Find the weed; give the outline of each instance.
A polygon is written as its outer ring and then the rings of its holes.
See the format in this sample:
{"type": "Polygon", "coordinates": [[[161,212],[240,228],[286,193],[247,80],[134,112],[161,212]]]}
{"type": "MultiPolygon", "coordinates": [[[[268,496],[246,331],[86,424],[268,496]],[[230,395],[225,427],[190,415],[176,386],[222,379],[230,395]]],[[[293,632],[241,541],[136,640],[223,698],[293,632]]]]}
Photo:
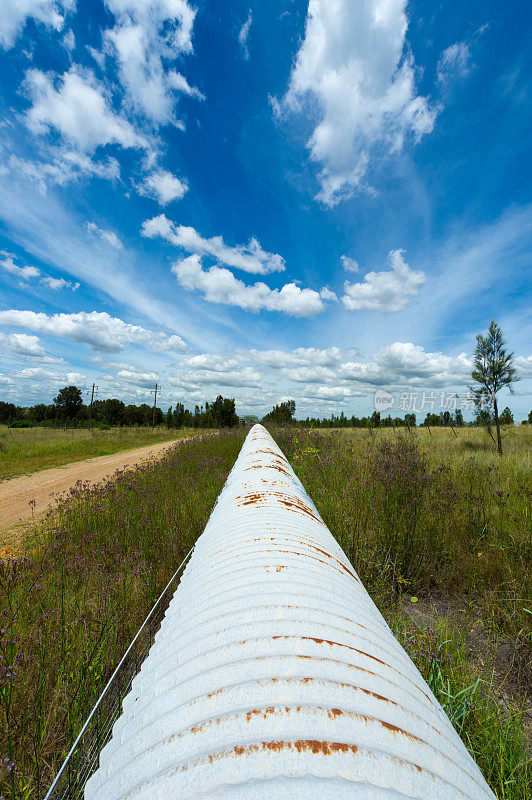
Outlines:
{"type": "Polygon", "coordinates": [[[214,434],[174,446],[159,460],[117,473],[111,481],[92,487],[80,482],[63,498],[44,523],[45,545],[29,542],[25,557],[0,559],[0,746],[4,762],[0,762],[0,795],[5,798],[42,797],[60,763],[113,670],[175,568],[202,531],[241,446],[243,434],[239,432],[214,434]]]}
{"type": "Polygon", "coordinates": [[[495,684],[486,684],[456,632],[445,636],[430,628],[416,629],[404,612],[400,613],[402,594],[428,599],[433,593],[454,599],[482,616],[487,647],[493,641],[492,663],[496,661],[497,641],[511,641],[514,652],[511,669],[525,691],[530,674],[532,586],[531,573],[532,561],[530,507],[532,474],[528,431],[515,431],[502,458],[482,445],[483,432],[466,429],[453,436],[449,430],[415,431],[398,435],[389,430],[308,431],[284,429],[272,431],[333,534],[347,554],[369,592],[434,692],[499,798],[506,800],[525,800],[529,795],[530,763],[527,759],[523,712],[517,695],[514,706],[502,712],[495,684]]]}

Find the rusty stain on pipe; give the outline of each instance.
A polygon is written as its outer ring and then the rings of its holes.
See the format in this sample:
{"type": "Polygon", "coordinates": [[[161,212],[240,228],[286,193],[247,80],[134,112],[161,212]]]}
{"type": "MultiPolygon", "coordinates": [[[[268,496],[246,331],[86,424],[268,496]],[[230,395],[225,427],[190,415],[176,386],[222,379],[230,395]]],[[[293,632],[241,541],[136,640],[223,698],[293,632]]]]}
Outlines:
{"type": "Polygon", "coordinates": [[[123,703],[123,713],[114,726],[112,739],[102,751],[99,768],[86,785],[85,800],[175,800],[179,798],[252,798],[256,800],[348,800],[493,800],[494,796],[430,689],[391,632],[281,451],[263,426],[253,426],[188,564],[152,648],[123,703]]]}

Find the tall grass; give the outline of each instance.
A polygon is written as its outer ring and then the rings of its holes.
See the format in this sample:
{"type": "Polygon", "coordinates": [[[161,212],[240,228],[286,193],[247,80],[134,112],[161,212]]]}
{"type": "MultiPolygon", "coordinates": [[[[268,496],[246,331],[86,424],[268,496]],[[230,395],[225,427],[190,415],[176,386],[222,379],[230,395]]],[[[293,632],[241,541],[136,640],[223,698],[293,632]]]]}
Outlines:
{"type": "Polygon", "coordinates": [[[169,430],[161,425],[154,430],[146,427],[120,427],[103,430],[95,428],[90,431],[86,429],[64,429],[36,427],[18,429],[0,425],[0,481],[37,470],[61,465],[91,457],[108,455],[125,450],[183,437],[197,433],[197,429],[169,430]]]}
{"type": "Polygon", "coordinates": [[[118,473],[110,482],[91,488],[79,483],[59,504],[46,522],[46,545],[28,549],[26,556],[0,561],[1,626],[0,631],[0,739],[3,762],[0,758],[0,796],[7,798],[40,798],[100,692],[163,587],[203,529],[242,443],[243,434],[239,432],[216,434],[176,445],[160,460],[118,473]]]}
{"type": "Polygon", "coordinates": [[[532,492],[531,436],[529,430],[517,430],[503,459],[486,446],[482,431],[414,433],[387,431],[310,432],[280,429],[273,432],[325,521],[354,565],[364,584],[428,682],[499,798],[506,800],[528,799],[531,778],[524,725],[523,694],[531,689],[532,551],[530,508],[532,492]],[[496,650],[502,639],[513,647],[513,701],[502,711],[497,686],[472,658],[465,627],[453,627],[443,619],[415,626],[404,606],[434,597],[444,597],[458,609],[467,608],[466,621],[473,617],[481,620],[491,661],[496,661],[496,650]]]}
{"type": "MultiPolygon", "coordinates": [[[[531,464],[525,448],[531,443],[522,432],[501,460],[468,433],[461,442],[449,431],[430,438],[428,434],[360,433],[326,434],[281,430],[275,434],[313,500],[401,641],[433,689],[501,800],[526,800],[531,776],[526,761],[521,713],[516,703],[501,711],[496,686],[490,685],[470,657],[465,634],[443,620],[414,626],[403,602],[443,594],[471,608],[485,620],[488,638],[494,632],[513,641],[523,668],[519,678],[523,687],[530,648],[530,518],[531,464]]],[[[45,790],[103,686],[163,587],[203,528],[243,441],[242,431],[178,443],[162,460],[117,475],[111,482],[92,488],[78,484],[45,522],[45,545],[29,543],[24,557],[0,561],[0,794],[6,798],[39,798],[45,790]]],[[[44,535],[35,530],[35,542],[44,535]]]]}
{"type": "Polygon", "coordinates": [[[515,453],[507,458],[449,454],[448,444],[440,448],[428,439],[420,440],[417,434],[354,435],[338,433],[298,432],[279,431],[276,435],[309,493],[373,596],[391,600],[406,589],[409,593],[449,592],[478,600],[493,623],[524,642],[529,638],[530,623],[532,548],[532,521],[530,513],[532,490],[531,433],[521,434],[521,461],[515,453]]]}

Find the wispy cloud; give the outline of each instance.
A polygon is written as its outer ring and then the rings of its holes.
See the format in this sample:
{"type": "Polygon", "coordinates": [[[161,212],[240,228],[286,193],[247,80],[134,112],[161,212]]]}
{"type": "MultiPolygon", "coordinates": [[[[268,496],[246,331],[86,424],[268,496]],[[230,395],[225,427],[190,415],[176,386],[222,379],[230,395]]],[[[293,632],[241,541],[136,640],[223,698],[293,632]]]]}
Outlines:
{"type": "Polygon", "coordinates": [[[102,240],[115,249],[123,249],[123,244],[122,242],[115,232],[100,228],[95,222],[87,222],[86,227],[89,233],[97,235],[102,240]]]}
{"type": "Polygon", "coordinates": [[[443,51],[439,59],[437,66],[437,78],[440,83],[446,85],[455,80],[467,77],[471,70],[471,54],[469,46],[466,42],[461,41],[450,46],[443,51]]]}
{"type": "Polygon", "coordinates": [[[238,39],[240,46],[242,50],[242,54],[245,60],[249,60],[249,49],[248,42],[249,34],[253,18],[252,12],[250,8],[246,21],[243,24],[239,31],[238,35],[238,39]]]}
{"type": "Polygon", "coordinates": [[[347,272],[353,273],[357,273],[360,271],[360,267],[357,261],[342,254],[341,258],[342,268],[347,272]]]}
{"type": "Polygon", "coordinates": [[[63,278],[57,278],[47,275],[43,275],[39,269],[33,266],[19,266],[14,263],[13,258],[10,254],[3,253],[4,258],[0,258],[0,265],[3,269],[23,282],[30,282],[38,279],[40,284],[45,285],[54,290],[58,290],[66,288],[72,289],[72,291],[76,291],[80,286],[79,282],[73,283],[63,278]]]}
{"type": "Polygon", "coordinates": [[[278,254],[268,252],[263,249],[257,239],[251,238],[247,245],[227,246],[221,236],[214,236],[210,238],[204,238],[192,227],[176,225],[162,214],[143,223],[141,232],[144,237],[152,238],[160,237],[190,253],[214,258],[219,263],[248,272],[258,274],[266,274],[285,270],[285,263],[283,258],[278,254]]]}

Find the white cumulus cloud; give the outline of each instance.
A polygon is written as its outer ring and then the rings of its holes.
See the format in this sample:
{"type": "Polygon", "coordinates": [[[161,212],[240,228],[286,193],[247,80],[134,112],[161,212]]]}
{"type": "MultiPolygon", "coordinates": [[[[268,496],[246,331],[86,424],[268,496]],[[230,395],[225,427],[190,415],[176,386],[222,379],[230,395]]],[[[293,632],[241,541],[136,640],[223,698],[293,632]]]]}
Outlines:
{"type": "Polygon", "coordinates": [[[165,205],[177,199],[181,199],[185,195],[188,190],[188,183],[184,180],[178,178],[170,172],[165,170],[160,169],[149,174],[138,188],[140,193],[148,196],[156,200],[161,205],[165,205]]]}
{"type": "Polygon", "coordinates": [[[172,89],[194,96],[193,90],[187,92],[175,71],[166,72],[166,65],[180,56],[192,52],[192,33],[196,10],[185,0],[105,0],[106,7],[115,15],[116,25],[105,33],[107,47],[117,57],[121,82],[127,94],[129,104],[157,125],[174,121],[173,114],[175,99],[172,89]]]}
{"type": "Polygon", "coordinates": [[[358,394],[353,392],[349,387],[343,386],[306,386],[304,392],[304,399],[321,400],[328,402],[341,402],[358,394]]]}
{"type": "Polygon", "coordinates": [[[143,236],[150,238],[160,237],[190,253],[203,256],[210,256],[220,263],[251,273],[260,274],[266,274],[285,270],[285,261],[280,255],[264,251],[257,239],[252,237],[247,245],[239,245],[232,247],[225,244],[221,236],[214,236],[210,238],[204,238],[192,227],[175,224],[163,214],[143,222],[141,232],[143,236]]]}
{"type": "Polygon", "coordinates": [[[41,279],[41,283],[48,286],[51,289],[55,291],[61,290],[67,288],[76,291],[80,287],[80,283],[78,282],[73,283],[63,278],[55,278],[51,276],[45,276],[41,279]]]}
{"type": "Polygon", "coordinates": [[[18,278],[25,281],[34,278],[38,278],[41,274],[39,269],[33,266],[17,266],[14,262],[12,256],[6,256],[0,260],[0,265],[4,270],[18,278]]]}
{"type": "Polygon", "coordinates": [[[336,373],[328,367],[316,365],[318,366],[305,366],[293,368],[286,367],[281,370],[281,374],[287,378],[298,383],[327,383],[336,378],[336,373]]]}
{"type": "Polygon", "coordinates": [[[124,350],[129,344],[138,344],[156,351],[185,350],[185,344],[179,336],[150,331],[140,326],[127,323],[104,312],[95,312],[61,313],[53,315],[21,310],[0,310],[0,325],[25,328],[32,331],[86,344],[95,351],[104,352],[118,352],[124,350]]]}
{"type": "Polygon", "coordinates": [[[75,0],[4,0],[0,6],[0,44],[5,50],[13,46],[17,37],[22,31],[26,23],[27,19],[31,18],[35,21],[59,31],[63,26],[66,13],[75,8],[75,0]]]}
{"type": "Polygon", "coordinates": [[[373,156],[400,151],[407,137],[418,140],[433,129],[436,113],[426,98],[417,94],[415,64],[406,44],[407,20],[405,10],[406,0],[310,0],[303,41],[298,52],[282,107],[291,110],[308,109],[319,118],[308,143],[311,157],[320,167],[319,178],[321,188],[316,199],[333,206],[363,184],[373,156]]]}
{"type": "Polygon", "coordinates": [[[117,144],[125,148],[143,148],[147,146],[147,140],[137,132],[129,121],[114,112],[110,101],[103,86],[97,82],[92,72],[74,66],[55,81],[53,74],[34,69],[27,71],[25,81],[26,90],[33,104],[26,114],[27,125],[33,132],[43,134],[54,128],[67,141],[83,151],[93,151],[96,147],[111,144],[117,144]]]}
{"type": "Polygon", "coordinates": [[[272,289],[262,282],[249,285],[238,279],[227,268],[213,267],[203,271],[200,256],[194,254],[173,264],[172,269],[180,285],[191,291],[196,290],[201,291],[208,302],[237,306],[241,309],[256,312],[261,310],[278,311],[297,317],[313,317],[324,310],[324,304],[318,292],[307,288],[302,289],[293,283],[286,284],[280,289],[272,289]]]}
{"type": "Polygon", "coordinates": [[[354,283],[345,282],[344,287],[345,293],[341,299],[346,309],[352,311],[364,309],[386,312],[394,312],[403,310],[420,291],[426,280],[425,272],[412,270],[404,259],[402,250],[390,251],[389,257],[391,270],[377,272],[373,271],[366,274],[362,282],[354,283]]]}
{"type": "Polygon", "coordinates": [[[228,387],[259,387],[261,382],[261,377],[259,373],[251,367],[244,367],[239,369],[218,371],[210,370],[201,370],[185,372],[176,377],[175,382],[178,385],[196,386],[209,385],[228,387]]]}
{"type": "Polygon", "coordinates": [[[19,333],[7,334],[0,332],[0,346],[3,352],[25,357],[54,361],[58,360],[51,357],[47,356],[37,336],[19,333]]]}
{"type": "Polygon", "coordinates": [[[373,358],[363,362],[345,362],[340,369],[340,376],[346,380],[361,382],[376,386],[398,387],[403,385],[436,387],[463,384],[470,377],[472,365],[471,360],[465,352],[454,357],[438,352],[426,352],[423,347],[407,342],[395,342],[379,351],[373,358]]]}
{"type": "Polygon", "coordinates": [[[144,371],[141,369],[137,369],[133,367],[130,367],[125,369],[120,369],[117,374],[118,378],[122,381],[129,384],[146,388],[150,388],[154,386],[155,382],[159,380],[158,374],[156,373],[144,371]]]}
{"type": "Polygon", "coordinates": [[[38,279],[41,284],[45,285],[54,290],[59,290],[64,288],[68,288],[75,292],[80,286],[79,282],[73,283],[63,278],[56,278],[46,275],[42,275],[41,271],[36,267],[32,266],[19,266],[15,264],[11,255],[3,252],[4,258],[0,258],[0,266],[9,273],[12,274],[24,282],[34,279],[38,279]]]}
{"type": "Polygon", "coordinates": [[[532,377],[532,355],[527,357],[521,356],[516,357],[515,361],[515,365],[517,370],[518,377],[532,377]]]}
{"type": "Polygon", "coordinates": [[[236,370],[241,366],[241,362],[237,359],[216,353],[203,353],[185,358],[181,363],[187,367],[196,370],[202,370],[219,372],[226,371],[232,371],[236,370]]]}
{"type": "Polygon", "coordinates": [[[307,348],[301,347],[290,351],[278,350],[251,350],[246,353],[251,358],[258,363],[271,368],[282,368],[290,366],[312,367],[319,366],[331,367],[341,363],[343,356],[342,351],[337,347],[333,347],[321,349],[311,347],[307,348]]]}

